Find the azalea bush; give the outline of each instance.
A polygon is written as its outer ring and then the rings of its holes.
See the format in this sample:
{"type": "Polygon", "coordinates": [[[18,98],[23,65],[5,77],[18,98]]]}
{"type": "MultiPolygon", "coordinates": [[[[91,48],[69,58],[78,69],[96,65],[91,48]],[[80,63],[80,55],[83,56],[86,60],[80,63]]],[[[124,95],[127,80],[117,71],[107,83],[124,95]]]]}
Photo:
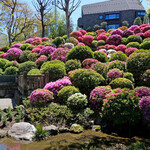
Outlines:
{"type": "Polygon", "coordinates": [[[18,48],[12,48],[8,50],[5,57],[7,58],[5,59],[12,60],[17,60],[20,56],[22,52],[22,50],[18,48]]]}
{"type": "Polygon", "coordinates": [[[46,47],[42,48],[39,54],[40,55],[46,55],[47,56],[53,53],[56,49],[55,47],[49,46],[44,46],[46,47]]]}
{"type": "Polygon", "coordinates": [[[141,79],[144,86],[149,86],[150,88],[150,69],[146,70],[142,75],[141,73],[141,79]]]}
{"type": "Polygon", "coordinates": [[[111,61],[108,65],[108,70],[116,68],[121,70],[126,71],[126,62],[125,61],[113,60],[115,61],[111,61]]]}
{"type": "Polygon", "coordinates": [[[108,37],[106,42],[111,45],[119,45],[121,41],[122,37],[120,35],[116,34],[114,35],[112,35],[108,37]]]}
{"type": "Polygon", "coordinates": [[[47,56],[43,55],[41,55],[35,62],[35,63],[38,67],[39,69],[43,63],[47,61],[47,56]]]}
{"type": "Polygon", "coordinates": [[[101,62],[107,62],[108,61],[107,54],[101,51],[95,51],[94,54],[94,58],[101,62]]]}
{"type": "Polygon", "coordinates": [[[90,69],[92,65],[97,63],[100,62],[96,59],[88,58],[86,59],[82,62],[82,64],[83,68],[90,69]]]}
{"type": "Polygon", "coordinates": [[[126,61],[127,57],[126,54],[125,54],[121,52],[117,52],[117,53],[112,54],[110,59],[108,60],[111,61],[118,60],[122,61],[126,61]]]}
{"type": "Polygon", "coordinates": [[[136,87],[134,90],[134,91],[137,95],[137,96],[141,98],[145,96],[150,96],[150,88],[145,86],[139,86],[141,87],[136,87]]]}

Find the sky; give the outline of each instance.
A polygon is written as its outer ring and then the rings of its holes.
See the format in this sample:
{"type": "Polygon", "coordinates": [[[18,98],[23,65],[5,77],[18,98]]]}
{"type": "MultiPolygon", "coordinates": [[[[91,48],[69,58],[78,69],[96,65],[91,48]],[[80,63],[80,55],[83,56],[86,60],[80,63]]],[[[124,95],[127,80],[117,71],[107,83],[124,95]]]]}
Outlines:
{"type": "MultiPolygon", "coordinates": [[[[105,1],[107,0],[81,0],[81,2],[79,6],[73,13],[71,16],[71,17],[73,21],[74,27],[77,27],[77,21],[80,16],[81,18],[81,7],[84,5],[94,3],[105,1]]],[[[150,0],[146,1],[148,0],[143,0],[143,3],[142,3],[145,9],[148,9],[148,1],[150,0]]],[[[31,1],[33,0],[23,0],[27,3],[33,8],[31,1]]],[[[58,11],[63,14],[64,12],[59,10],[57,7],[57,11],[58,11]]]]}

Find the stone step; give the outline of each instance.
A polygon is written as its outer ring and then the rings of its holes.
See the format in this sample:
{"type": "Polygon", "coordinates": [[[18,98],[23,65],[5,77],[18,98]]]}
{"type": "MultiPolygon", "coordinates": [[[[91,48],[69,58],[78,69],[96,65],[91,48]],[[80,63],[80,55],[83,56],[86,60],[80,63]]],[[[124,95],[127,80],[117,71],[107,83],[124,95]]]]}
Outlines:
{"type": "Polygon", "coordinates": [[[13,109],[15,107],[15,103],[14,99],[10,98],[0,98],[0,109],[3,109],[1,110],[6,109],[9,107],[13,109]]]}

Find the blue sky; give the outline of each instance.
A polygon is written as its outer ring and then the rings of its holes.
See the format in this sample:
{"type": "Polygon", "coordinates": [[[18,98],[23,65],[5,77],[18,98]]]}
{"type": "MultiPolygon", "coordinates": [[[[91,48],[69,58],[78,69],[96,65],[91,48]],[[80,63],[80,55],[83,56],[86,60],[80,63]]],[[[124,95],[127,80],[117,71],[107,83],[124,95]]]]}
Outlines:
{"type": "MultiPolygon", "coordinates": [[[[73,21],[75,28],[77,25],[77,21],[80,16],[81,18],[81,9],[82,5],[84,5],[98,2],[107,1],[105,0],[81,0],[81,4],[80,5],[73,13],[71,17],[73,21]]],[[[148,1],[147,0],[143,0],[143,3],[142,3],[145,9],[149,8],[148,7],[148,1]]],[[[23,0],[30,5],[32,7],[33,7],[31,1],[33,0],[23,0]]],[[[57,8],[58,11],[62,13],[64,12],[62,11],[61,11],[57,8]]],[[[150,8],[150,5],[149,6],[150,8]]]]}

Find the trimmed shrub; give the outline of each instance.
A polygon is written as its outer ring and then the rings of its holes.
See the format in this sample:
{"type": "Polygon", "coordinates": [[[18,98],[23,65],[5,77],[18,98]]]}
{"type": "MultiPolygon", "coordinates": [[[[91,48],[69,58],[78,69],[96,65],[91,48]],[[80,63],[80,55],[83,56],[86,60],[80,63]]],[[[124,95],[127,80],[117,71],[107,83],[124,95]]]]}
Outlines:
{"type": "Polygon", "coordinates": [[[17,67],[19,67],[19,63],[16,61],[9,61],[11,62],[7,62],[4,67],[5,69],[11,66],[19,68],[17,67]]]}
{"type": "Polygon", "coordinates": [[[28,54],[32,53],[28,50],[26,50],[22,52],[19,58],[20,61],[23,62],[28,61],[28,56],[27,58],[28,54]]]}
{"type": "Polygon", "coordinates": [[[30,53],[30,55],[29,53],[27,57],[29,61],[36,61],[38,57],[38,54],[36,53],[30,53]]]}
{"type": "Polygon", "coordinates": [[[28,73],[28,75],[41,75],[41,73],[39,69],[31,69],[28,73]]]}
{"type": "Polygon", "coordinates": [[[97,41],[101,41],[102,40],[106,42],[107,38],[108,37],[104,34],[100,34],[97,38],[97,41]]]}
{"type": "Polygon", "coordinates": [[[7,52],[8,49],[10,49],[10,47],[6,45],[7,46],[2,47],[1,51],[6,52],[7,52]]]}
{"type": "Polygon", "coordinates": [[[73,85],[78,88],[79,88],[80,92],[85,94],[89,95],[92,89],[93,89],[97,86],[102,85],[104,84],[105,80],[103,77],[103,76],[96,72],[90,69],[78,69],[69,76],[73,85]]]}
{"type": "Polygon", "coordinates": [[[94,38],[92,37],[94,36],[88,35],[84,36],[83,37],[83,43],[87,45],[87,46],[91,46],[91,44],[94,38]]]}
{"type": "Polygon", "coordinates": [[[126,45],[127,43],[127,38],[124,38],[124,36],[121,40],[121,44],[126,45]]]}
{"type": "Polygon", "coordinates": [[[150,36],[149,38],[145,38],[143,41],[143,43],[149,41],[150,41],[150,36]]]}
{"type": "Polygon", "coordinates": [[[123,73],[124,75],[123,71],[120,70],[116,68],[109,70],[109,72],[107,74],[109,82],[110,82],[115,79],[118,78],[119,78],[123,77],[123,73]]]}
{"type": "Polygon", "coordinates": [[[113,88],[111,89],[121,88],[125,88],[134,89],[133,83],[128,79],[124,78],[117,78],[113,80],[112,80],[109,85],[113,88]]]}
{"type": "Polygon", "coordinates": [[[76,38],[77,40],[78,37],[82,37],[82,33],[79,31],[74,31],[70,33],[70,36],[76,38]]]}
{"type": "Polygon", "coordinates": [[[133,74],[129,72],[125,72],[123,75],[123,78],[129,79],[130,81],[134,82],[133,74]]]}
{"type": "MultiPolygon", "coordinates": [[[[61,90],[64,86],[68,86],[72,85],[72,84],[69,78],[68,77],[64,77],[64,78],[58,80],[54,82],[47,83],[44,88],[45,89],[47,89],[53,92],[54,93],[54,97],[56,98],[58,93],[60,89],[61,90]]],[[[56,99],[54,100],[56,103],[56,99]]]]}
{"type": "Polygon", "coordinates": [[[46,89],[37,89],[33,91],[30,96],[30,103],[34,105],[41,105],[46,104],[50,102],[52,102],[53,98],[54,100],[53,93],[52,92],[46,89]]]}
{"type": "Polygon", "coordinates": [[[127,68],[129,72],[133,73],[133,74],[135,81],[136,85],[139,85],[140,83],[140,75],[146,70],[150,68],[150,53],[136,53],[138,54],[134,54],[130,55],[130,56],[127,60],[127,68]]]}
{"type": "Polygon", "coordinates": [[[87,105],[88,102],[87,97],[84,93],[84,95],[80,93],[76,93],[72,95],[67,99],[67,106],[72,110],[76,110],[74,111],[79,110],[80,110],[84,109],[87,105]]]}
{"type": "Polygon", "coordinates": [[[63,37],[57,37],[51,42],[54,44],[58,47],[60,44],[64,44],[65,43],[65,39],[64,41],[63,37]]]}
{"type": "Polygon", "coordinates": [[[98,63],[96,62],[100,62],[99,61],[95,59],[88,58],[86,59],[82,62],[82,64],[83,68],[90,69],[92,65],[98,63]]]}
{"type": "Polygon", "coordinates": [[[19,66],[19,73],[22,74],[25,72],[29,72],[31,69],[35,69],[36,68],[36,64],[35,63],[31,61],[26,61],[28,62],[21,63],[19,66]]]}
{"type": "Polygon", "coordinates": [[[140,48],[140,44],[137,42],[131,42],[126,45],[128,47],[126,48],[133,47],[139,49],[140,48]]]}
{"type": "Polygon", "coordinates": [[[14,75],[18,74],[18,70],[19,71],[17,67],[11,66],[7,68],[6,68],[4,72],[5,75],[14,75]]]}
{"type": "Polygon", "coordinates": [[[125,52],[125,48],[126,50],[127,48],[125,45],[121,44],[116,47],[116,51],[120,51],[125,52]]]}
{"type": "Polygon", "coordinates": [[[150,88],[150,69],[146,70],[141,76],[142,84],[145,86],[149,86],[150,88]]]}
{"type": "Polygon", "coordinates": [[[140,45],[140,49],[143,49],[148,50],[146,49],[150,50],[150,41],[146,41],[140,45]]]}
{"type": "Polygon", "coordinates": [[[78,40],[73,37],[68,37],[70,38],[66,39],[66,43],[73,43],[75,47],[78,43],[78,40]]]}
{"type": "Polygon", "coordinates": [[[42,48],[41,48],[35,47],[37,48],[33,48],[31,52],[34,53],[39,53],[40,52],[42,48]]]}
{"type": "Polygon", "coordinates": [[[67,57],[67,60],[74,59],[80,60],[82,62],[84,59],[89,58],[93,58],[94,57],[93,52],[88,46],[84,46],[80,45],[78,46],[77,46],[70,50],[67,57]]]}
{"type": "Polygon", "coordinates": [[[150,37],[150,30],[149,30],[147,31],[142,35],[145,37],[146,38],[150,37]]]}
{"type": "Polygon", "coordinates": [[[138,42],[139,44],[143,42],[141,41],[143,41],[141,37],[137,35],[132,35],[127,38],[127,43],[134,42],[138,42]]]}
{"type": "Polygon", "coordinates": [[[99,62],[95,64],[92,66],[93,71],[94,70],[100,74],[106,79],[107,77],[107,70],[108,72],[107,65],[105,63],[101,63],[99,62]]]}
{"type": "Polygon", "coordinates": [[[72,86],[66,86],[64,87],[59,91],[57,95],[60,100],[58,101],[62,104],[66,104],[68,98],[72,95],[76,93],[79,93],[79,91],[76,87],[72,86]]]}
{"type": "Polygon", "coordinates": [[[47,46],[43,48],[42,49],[39,54],[40,55],[46,55],[47,56],[53,53],[56,49],[56,48],[51,46],[47,46]]]}
{"type": "Polygon", "coordinates": [[[99,40],[97,43],[97,47],[104,45],[105,45],[105,41],[103,40],[99,40]]]}
{"type": "Polygon", "coordinates": [[[103,103],[103,99],[105,99],[107,94],[108,94],[112,91],[110,86],[101,86],[97,87],[91,91],[90,95],[89,104],[90,107],[93,111],[98,112],[96,111],[101,111],[102,109],[103,103]]]}
{"type": "Polygon", "coordinates": [[[120,44],[121,42],[122,37],[120,35],[116,34],[117,35],[112,35],[108,37],[106,43],[107,43],[111,45],[116,45],[116,46],[120,44]]]}
{"type": "Polygon", "coordinates": [[[112,69],[117,68],[121,70],[126,71],[126,62],[122,61],[114,60],[115,61],[111,61],[108,65],[108,70],[112,69]]]}
{"type": "Polygon", "coordinates": [[[131,130],[131,127],[135,127],[139,122],[141,118],[141,116],[138,104],[139,102],[139,98],[137,97],[136,96],[132,90],[124,89],[115,89],[107,95],[106,94],[106,98],[104,101],[104,108],[102,112],[102,117],[111,128],[112,130],[113,126],[116,130],[114,131],[120,131],[125,130],[123,131],[131,130]]]}
{"type": "Polygon", "coordinates": [[[111,35],[115,35],[116,34],[122,36],[123,32],[121,29],[116,29],[112,31],[111,34],[111,35]]]}
{"type": "Polygon", "coordinates": [[[94,51],[97,47],[97,41],[95,40],[93,40],[90,47],[94,49],[94,51]]]}
{"type": "Polygon", "coordinates": [[[108,61],[107,54],[104,53],[99,51],[95,51],[94,54],[94,58],[101,62],[107,62],[108,61]]]}
{"type": "Polygon", "coordinates": [[[28,43],[24,43],[26,44],[21,45],[20,49],[23,50],[29,50],[31,49],[27,49],[27,47],[32,46],[32,45],[28,43]]]}
{"type": "Polygon", "coordinates": [[[39,69],[43,63],[47,61],[47,56],[43,55],[39,57],[35,62],[35,63],[38,67],[39,69]]]}
{"type": "Polygon", "coordinates": [[[17,48],[12,48],[8,50],[6,54],[7,54],[6,57],[8,60],[15,60],[19,58],[22,52],[22,50],[17,48]]]}
{"type": "Polygon", "coordinates": [[[139,86],[141,87],[136,87],[134,90],[134,91],[138,97],[142,98],[142,97],[146,96],[150,96],[150,88],[145,86],[139,86]]]}
{"type": "Polygon", "coordinates": [[[81,64],[80,61],[75,59],[76,60],[70,59],[72,60],[68,60],[65,64],[65,68],[67,73],[73,70],[81,68],[81,64]]]}
{"type": "Polygon", "coordinates": [[[122,61],[126,61],[127,57],[126,54],[125,54],[121,52],[117,52],[117,53],[112,54],[110,59],[108,60],[111,61],[118,60],[122,61]]]}
{"type": "Polygon", "coordinates": [[[3,71],[5,69],[5,65],[10,61],[2,58],[0,58],[0,67],[3,71]]]}
{"type": "Polygon", "coordinates": [[[130,47],[126,49],[125,52],[128,57],[134,52],[138,50],[137,48],[130,47]]]}
{"type": "MultiPolygon", "coordinates": [[[[130,36],[134,34],[134,32],[127,29],[128,30],[124,30],[123,35],[123,37],[128,38],[130,36]]],[[[123,43],[122,42],[122,44],[123,44],[123,43]]]]}

